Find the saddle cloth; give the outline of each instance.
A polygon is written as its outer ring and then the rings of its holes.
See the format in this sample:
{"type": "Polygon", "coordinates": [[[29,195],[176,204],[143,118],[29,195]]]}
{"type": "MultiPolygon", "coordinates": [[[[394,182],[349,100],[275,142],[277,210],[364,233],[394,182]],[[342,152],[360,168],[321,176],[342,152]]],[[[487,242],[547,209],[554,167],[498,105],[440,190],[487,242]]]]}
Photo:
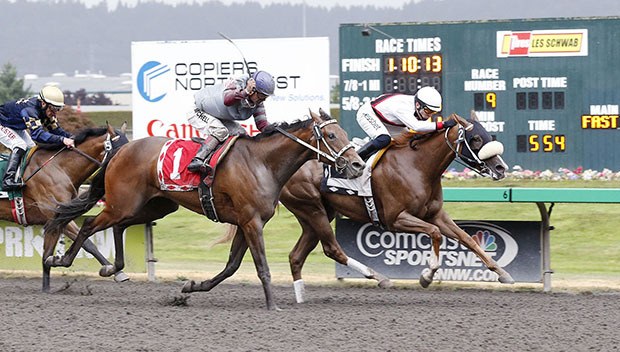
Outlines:
{"type": "Polygon", "coordinates": [[[347,179],[337,172],[329,165],[324,165],[324,175],[321,184],[321,191],[340,194],[360,196],[363,197],[372,197],[371,176],[372,169],[383,154],[385,149],[372,155],[368,160],[361,176],[353,179],[347,179]]]}
{"type": "MultiPolygon", "coordinates": [[[[178,139],[173,139],[166,142],[162,147],[158,156],[157,171],[158,178],[161,190],[172,191],[191,191],[197,188],[201,181],[201,174],[187,171],[187,167],[198,150],[200,146],[200,144],[190,140],[178,139]]],[[[221,159],[222,160],[236,140],[238,136],[232,136],[218,146],[210,158],[209,163],[214,170],[221,159]]],[[[210,181],[212,183],[212,175],[210,181]]]]}
{"type": "Polygon", "coordinates": [[[187,171],[187,166],[195,155],[200,145],[190,140],[177,139],[173,139],[166,142],[162,147],[158,158],[157,169],[157,173],[160,184],[160,189],[168,191],[190,191],[196,189],[200,181],[200,174],[187,171]]]}

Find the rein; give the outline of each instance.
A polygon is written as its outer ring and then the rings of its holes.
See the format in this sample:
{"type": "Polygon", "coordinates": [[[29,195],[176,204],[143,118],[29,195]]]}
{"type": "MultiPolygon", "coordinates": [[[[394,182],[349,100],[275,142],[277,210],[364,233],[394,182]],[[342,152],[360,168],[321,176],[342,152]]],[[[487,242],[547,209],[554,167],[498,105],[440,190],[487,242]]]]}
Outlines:
{"type": "Polygon", "coordinates": [[[63,146],[62,148],[49,158],[30,175],[25,179],[24,178],[23,185],[35,175],[44,167],[58,155],[65,150],[68,149],[75,152],[84,157],[90,161],[94,163],[100,168],[102,164],[105,161],[109,154],[112,149],[111,137],[108,132],[105,142],[104,140],[104,147],[105,153],[103,158],[101,162],[87,154],[82,151],[76,147],[77,148],[68,148],[67,146],[63,146]]]}
{"type": "Polygon", "coordinates": [[[353,144],[350,143],[337,152],[324,140],[322,130],[326,126],[333,123],[337,123],[337,120],[329,120],[318,125],[314,122],[313,128],[313,132],[317,140],[317,146],[315,147],[302,140],[279,127],[275,127],[276,130],[301,145],[317,153],[317,161],[321,156],[333,163],[338,172],[342,172],[346,166],[347,162],[342,155],[348,150],[354,148],[353,144]],[[322,140],[330,154],[325,153],[319,149],[322,140]]]}

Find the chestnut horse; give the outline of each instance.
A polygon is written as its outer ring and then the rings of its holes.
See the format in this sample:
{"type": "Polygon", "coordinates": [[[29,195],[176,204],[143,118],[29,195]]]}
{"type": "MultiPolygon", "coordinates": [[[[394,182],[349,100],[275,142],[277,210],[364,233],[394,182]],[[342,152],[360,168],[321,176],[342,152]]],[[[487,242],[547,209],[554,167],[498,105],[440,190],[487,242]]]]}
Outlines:
{"type": "MultiPolygon", "coordinates": [[[[25,186],[22,191],[25,219],[21,221],[23,225],[43,225],[53,217],[56,205],[60,202],[66,202],[76,196],[79,186],[98,169],[101,162],[115,150],[128,141],[124,133],[125,125],[121,126],[121,131],[116,131],[109,125],[104,128],[91,128],[79,130],[75,138],[76,149],[41,146],[37,147],[30,158],[24,172],[25,186]]],[[[61,233],[61,229],[53,231],[44,231],[42,291],[49,292],[50,286],[50,267],[45,264],[45,260],[52,255],[61,233]]],[[[11,201],[5,198],[0,200],[0,219],[15,222],[11,201]]],[[[90,253],[103,265],[112,265],[100,252],[90,240],[83,243],[83,248],[90,253]]],[[[63,232],[74,241],[80,228],[71,220],[63,232]]],[[[129,278],[122,272],[116,272],[116,281],[124,281],[129,278]]]]}
{"type": "MultiPolygon", "coordinates": [[[[432,133],[417,139],[410,133],[405,133],[395,138],[392,144],[373,168],[371,181],[374,199],[380,223],[390,232],[425,233],[431,237],[433,250],[430,267],[420,278],[420,284],[427,288],[439,266],[439,253],[441,234],[457,240],[476,254],[488,268],[499,275],[498,280],[503,283],[514,283],[512,277],[491,258],[484,251],[465,231],[458,227],[442,207],[443,201],[441,178],[444,171],[456,158],[483,175],[498,180],[504,178],[507,166],[500,156],[504,149],[500,142],[494,141],[472,112],[472,118],[468,121],[454,114],[450,118],[455,118],[459,125],[443,132],[432,133]]],[[[302,228],[302,234],[289,256],[297,302],[303,302],[303,285],[301,271],[306,258],[320,240],[325,255],[346,266],[348,258],[336,240],[330,224],[337,212],[355,221],[367,223],[371,221],[363,199],[357,196],[321,192],[320,187],[323,171],[320,164],[309,162],[296,173],[283,188],[280,200],[297,218],[302,228]]]]}
{"type": "MultiPolygon", "coordinates": [[[[233,244],[235,255],[243,256],[249,246],[266,298],[267,309],[277,310],[272,291],[270,271],[267,264],[263,236],[263,227],[274,214],[281,189],[291,176],[307,161],[313,158],[335,165],[348,177],[356,177],[362,174],[364,164],[350,144],[345,131],[330,117],[321,110],[319,115],[312,113],[310,119],[291,124],[273,125],[256,137],[240,136],[218,166],[212,186],[215,209],[220,221],[236,225],[236,240],[233,244]]],[[[116,225],[121,229],[130,225],[158,219],[176,210],[179,205],[203,215],[203,210],[196,190],[182,192],[161,190],[157,170],[158,155],[163,145],[170,139],[161,137],[149,137],[127,143],[108,163],[102,165],[102,172],[93,179],[88,193],[60,206],[55,219],[47,225],[51,228],[58,227],[84,213],[105,194],[106,206],[100,214],[85,221],[76,240],[63,257],[48,258],[48,265],[70,267],[82,242],[94,232],[116,225]]],[[[233,274],[232,270],[200,283],[189,281],[183,287],[182,292],[208,291],[233,274]]],[[[117,271],[123,268],[122,254],[117,253],[115,263],[117,271]]]]}

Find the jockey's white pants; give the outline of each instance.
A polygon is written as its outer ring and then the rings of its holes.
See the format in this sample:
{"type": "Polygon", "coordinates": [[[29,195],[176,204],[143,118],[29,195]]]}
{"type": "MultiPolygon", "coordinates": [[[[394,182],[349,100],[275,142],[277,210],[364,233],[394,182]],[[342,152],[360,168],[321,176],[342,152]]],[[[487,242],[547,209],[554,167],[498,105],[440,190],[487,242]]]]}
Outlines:
{"type": "Polygon", "coordinates": [[[245,133],[245,131],[241,125],[235,121],[229,120],[221,120],[197,109],[195,109],[188,113],[188,123],[203,135],[210,135],[212,136],[221,142],[223,142],[228,138],[230,134],[236,135],[245,133]]]}
{"type": "Polygon", "coordinates": [[[29,147],[34,147],[35,145],[29,133],[25,130],[15,130],[11,128],[4,126],[0,126],[0,142],[6,147],[12,151],[16,148],[19,148],[25,150],[29,147]]]}

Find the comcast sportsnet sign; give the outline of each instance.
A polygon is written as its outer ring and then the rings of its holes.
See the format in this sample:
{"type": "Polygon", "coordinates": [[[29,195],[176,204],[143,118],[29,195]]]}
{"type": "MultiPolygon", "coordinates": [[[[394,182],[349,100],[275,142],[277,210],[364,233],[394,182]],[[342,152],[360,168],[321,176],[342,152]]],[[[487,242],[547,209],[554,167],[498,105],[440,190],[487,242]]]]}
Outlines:
{"type": "Polygon", "coordinates": [[[521,31],[497,31],[497,58],[520,57],[543,57],[566,56],[588,56],[588,29],[567,29],[565,30],[543,30],[521,31]]]}
{"type": "MultiPolygon", "coordinates": [[[[364,224],[355,222],[349,219],[336,219],[336,236],[338,241],[349,256],[391,278],[398,279],[417,279],[428,270],[433,251],[431,237],[424,233],[396,233],[376,227],[368,223],[364,224]]],[[[541,282],[542,276],[540,222],[508,221],[457,221],[458,225],[501,267],[508,271],[517,282],[541,282]]],[[[474,253],[455,240],[443,237],[440,247],[440,269],[435,273],[434,280],[461,281],[474,281],[497,282],[497,274],[488,269],[474,253]]],[[[337,278],[361,277],[361,275],[345,266],[336,263],[336,274],[337,278]]]]}

